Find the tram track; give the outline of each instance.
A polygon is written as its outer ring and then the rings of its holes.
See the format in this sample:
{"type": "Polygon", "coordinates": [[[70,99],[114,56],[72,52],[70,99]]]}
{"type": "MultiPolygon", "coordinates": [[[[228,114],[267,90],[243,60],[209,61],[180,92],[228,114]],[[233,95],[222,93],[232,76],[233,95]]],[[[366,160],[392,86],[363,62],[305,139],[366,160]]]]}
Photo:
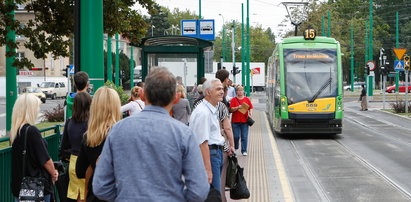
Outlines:
{"type": "MultiPolygon", "coordinates": [[[[376,129],[375,125],[370,125],[363,122],[353,117],[348,116],[344,116],[345,120],[350,122],[354,124],[358,124],[362,127],[366,129],[374,132],[377,134],[381,134],[381,130],[376,129]]],[[[409,131],[407,132],[411,133],[411,129],[407,128],[391,123],[387,123],[381,122],[381,124],[377,126],[380,127],[387,126],[397,128],[399,129],[409,131]]],[[[405,140],[394,136],[390,136],[390,139],[396,142],[396,143],[405,144],[408,146],[411,146],[411,142],[409,141],[403,141],[405,140]]]]}
{"type": "Polygon", "coordinates": [[[370,170],[381,178],[395,189],[401,193],[402,193],[404,197],[405,197],[409,200],[411,200],[411,192],[407,191],[402,185],[396,182],[395,181],[395,180],[386,175],[383,171],[372,165],[372,164],[362,157],[354,152],[353,150],[341,142],[342,141],[335,140],[341,147],[345,148],[346,151],[350,153],[349,154],[355,158],[360,162],[361,162],[363,166],[364,166],[370,170]]]}
{"type": "Polygon", "coordinates": [[[325,190],[321,184],[319,180],[309,165],[309,162],[308,162],[303,158],[301,153],[299,152],[295,143],[293,142],[295,141],[290,140],[290,142],[296,153],[296,155],[302,166],[308,178],[314,186],[314,187],[322,201],[327,201],[329,202],[330,200],[325,190]]]}
{"type": "MultiPolygon", "coordinates": [[[[320,173],[319,164],[317,168],[312,164],[308,155],[309,151],[305,151],[303,147],[305,143],[306,144],[311,144],[308,142],[303,142],[290,139],[289,141],[293,148],[295,152],[299,162],[308,178],[311,182],[320,197],[321,201],[333,201],[334,198],[329,195],[332,188],[323,186],[327,186],[326,183],[322,184],[321,177],[315,170],[320,173]]],[[[362,167],[367,170],[372,172],[379,179],[385,184],[395,190],[403,196],[406,201],[411,200],[411,194],[404,186],[397,182],[392,178],[387,175],[380,169],[375,166],[364,158],[353,151],[350,147],[346,145],[338,139],[329,139],[333,141],[326,142],[329,147],[333,147],[337,150],[340,149],[344,151],[348,156],[347,157],[351,159],[355,159],[359,164],[362,167]]],[[[316,139],[309,149],[320,148],[321,144],[315,145],[316,139]]],[[[381,188],[380,185],[376,185],[376,189],[381,188]]],[[[315,152],[322,152],[319,149],[315,152]]],[[[337,179],[339,177],[333,176],[337,179]]],[[[358,183],[359,186],[361,183],[358,183]]]]}

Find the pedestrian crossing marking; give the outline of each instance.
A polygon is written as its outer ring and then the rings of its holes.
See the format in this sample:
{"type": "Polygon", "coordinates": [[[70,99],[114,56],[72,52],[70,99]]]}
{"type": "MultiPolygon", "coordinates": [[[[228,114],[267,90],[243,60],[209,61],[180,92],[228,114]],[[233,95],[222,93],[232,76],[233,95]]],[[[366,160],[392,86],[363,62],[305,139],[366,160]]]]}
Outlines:
{"type": "Polygon", "coordinates": [[[404,71],[404,62],[402,61],[395,61],[394,64],[394,70],[399,71],[404,71]]]}

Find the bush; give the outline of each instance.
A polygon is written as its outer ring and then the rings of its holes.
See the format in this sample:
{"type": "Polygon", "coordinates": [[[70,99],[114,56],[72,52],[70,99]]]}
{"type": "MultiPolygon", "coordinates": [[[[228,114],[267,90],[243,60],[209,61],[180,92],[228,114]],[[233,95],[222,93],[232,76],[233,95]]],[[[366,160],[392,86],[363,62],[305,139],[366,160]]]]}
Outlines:
{"type": "Polygon", "coordinates": [[[60,104],[59,103],[56,107],[50,110],[45,111],[45,112],[43,116],[47,121],[52,122],[60,122],[64,121],[64,106],[60,104]]]}
{"type": "MultiPolygon", "coordinates": [[[[405,102],[402,100],[398,100],[394,103],[392,103],[390,104],[392,108],[395,112],[396,113],[405,113],[405,102]]],[[[408,112],[411,112],[411,107],[409,104],[408,108],[408,112]]]]}
{"type": "Polygon", "coordinates": [[[119,96],[121,101],[121,105],[123,105],[127,103],[130,98],[130,96],[125,93],[124,94],[124,90],[122,86],[117,87],[113,82],[109,81],[108,80],[105,84],[105,86],[106,86],[113,89],[117,92],[119,96]]]}

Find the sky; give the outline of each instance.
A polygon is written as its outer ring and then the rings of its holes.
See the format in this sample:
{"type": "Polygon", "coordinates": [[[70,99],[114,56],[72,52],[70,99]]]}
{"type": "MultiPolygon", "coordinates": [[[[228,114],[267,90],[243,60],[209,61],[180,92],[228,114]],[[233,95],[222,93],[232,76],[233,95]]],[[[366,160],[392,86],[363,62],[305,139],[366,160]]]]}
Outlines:
{"type": "MultiPolygon", "coordinates": [[[[282,0],[249,0],[250,10],[249,9],[250,17],[250,26],[255,26],[258,24],[265,28],[270,27],[276,36],[283,30],[292,30],[293,28],[289,21],[283,23],[286,27],[279,26],[286,17],[287,13],[286,8],[281,4],[282,0]]],[[[244,22],[246,22],[246,0],[201,0],[201,5],[202,7],[201,12],[203,19],[214,19],[215,23],[216,35],[221,31],[223,23],[223,18],[226,23],[233,20],[241,22],[242,13],[241,12],[241,3],[244,3],[244,22]],[[218,15],[222,13],[222,16],[218,15]]],[[[199,8],[199,0],[156,0],[157,3],[162,6],[167,7],[171,10],[175,8],[184,9],[182,10],[188,9],[198,14],[199,8]]],[[[148,13],[137,4],[134,8],[142,11],[143,14],[148,13]]],[[[287,1],[294,1],[292,0],[284,0],[287,1]]]]}

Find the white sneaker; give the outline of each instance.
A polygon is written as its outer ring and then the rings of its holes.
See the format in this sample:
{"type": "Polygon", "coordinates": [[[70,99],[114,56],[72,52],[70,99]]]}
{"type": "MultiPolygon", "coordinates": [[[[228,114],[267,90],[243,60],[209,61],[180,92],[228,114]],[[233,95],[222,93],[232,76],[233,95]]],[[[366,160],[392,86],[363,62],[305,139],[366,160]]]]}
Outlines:
{"type": "Polygon", "coordinates": [[[248,155],[247,152],[243,152],[242,154],[243,156],[247,156],[248,155]]]}

